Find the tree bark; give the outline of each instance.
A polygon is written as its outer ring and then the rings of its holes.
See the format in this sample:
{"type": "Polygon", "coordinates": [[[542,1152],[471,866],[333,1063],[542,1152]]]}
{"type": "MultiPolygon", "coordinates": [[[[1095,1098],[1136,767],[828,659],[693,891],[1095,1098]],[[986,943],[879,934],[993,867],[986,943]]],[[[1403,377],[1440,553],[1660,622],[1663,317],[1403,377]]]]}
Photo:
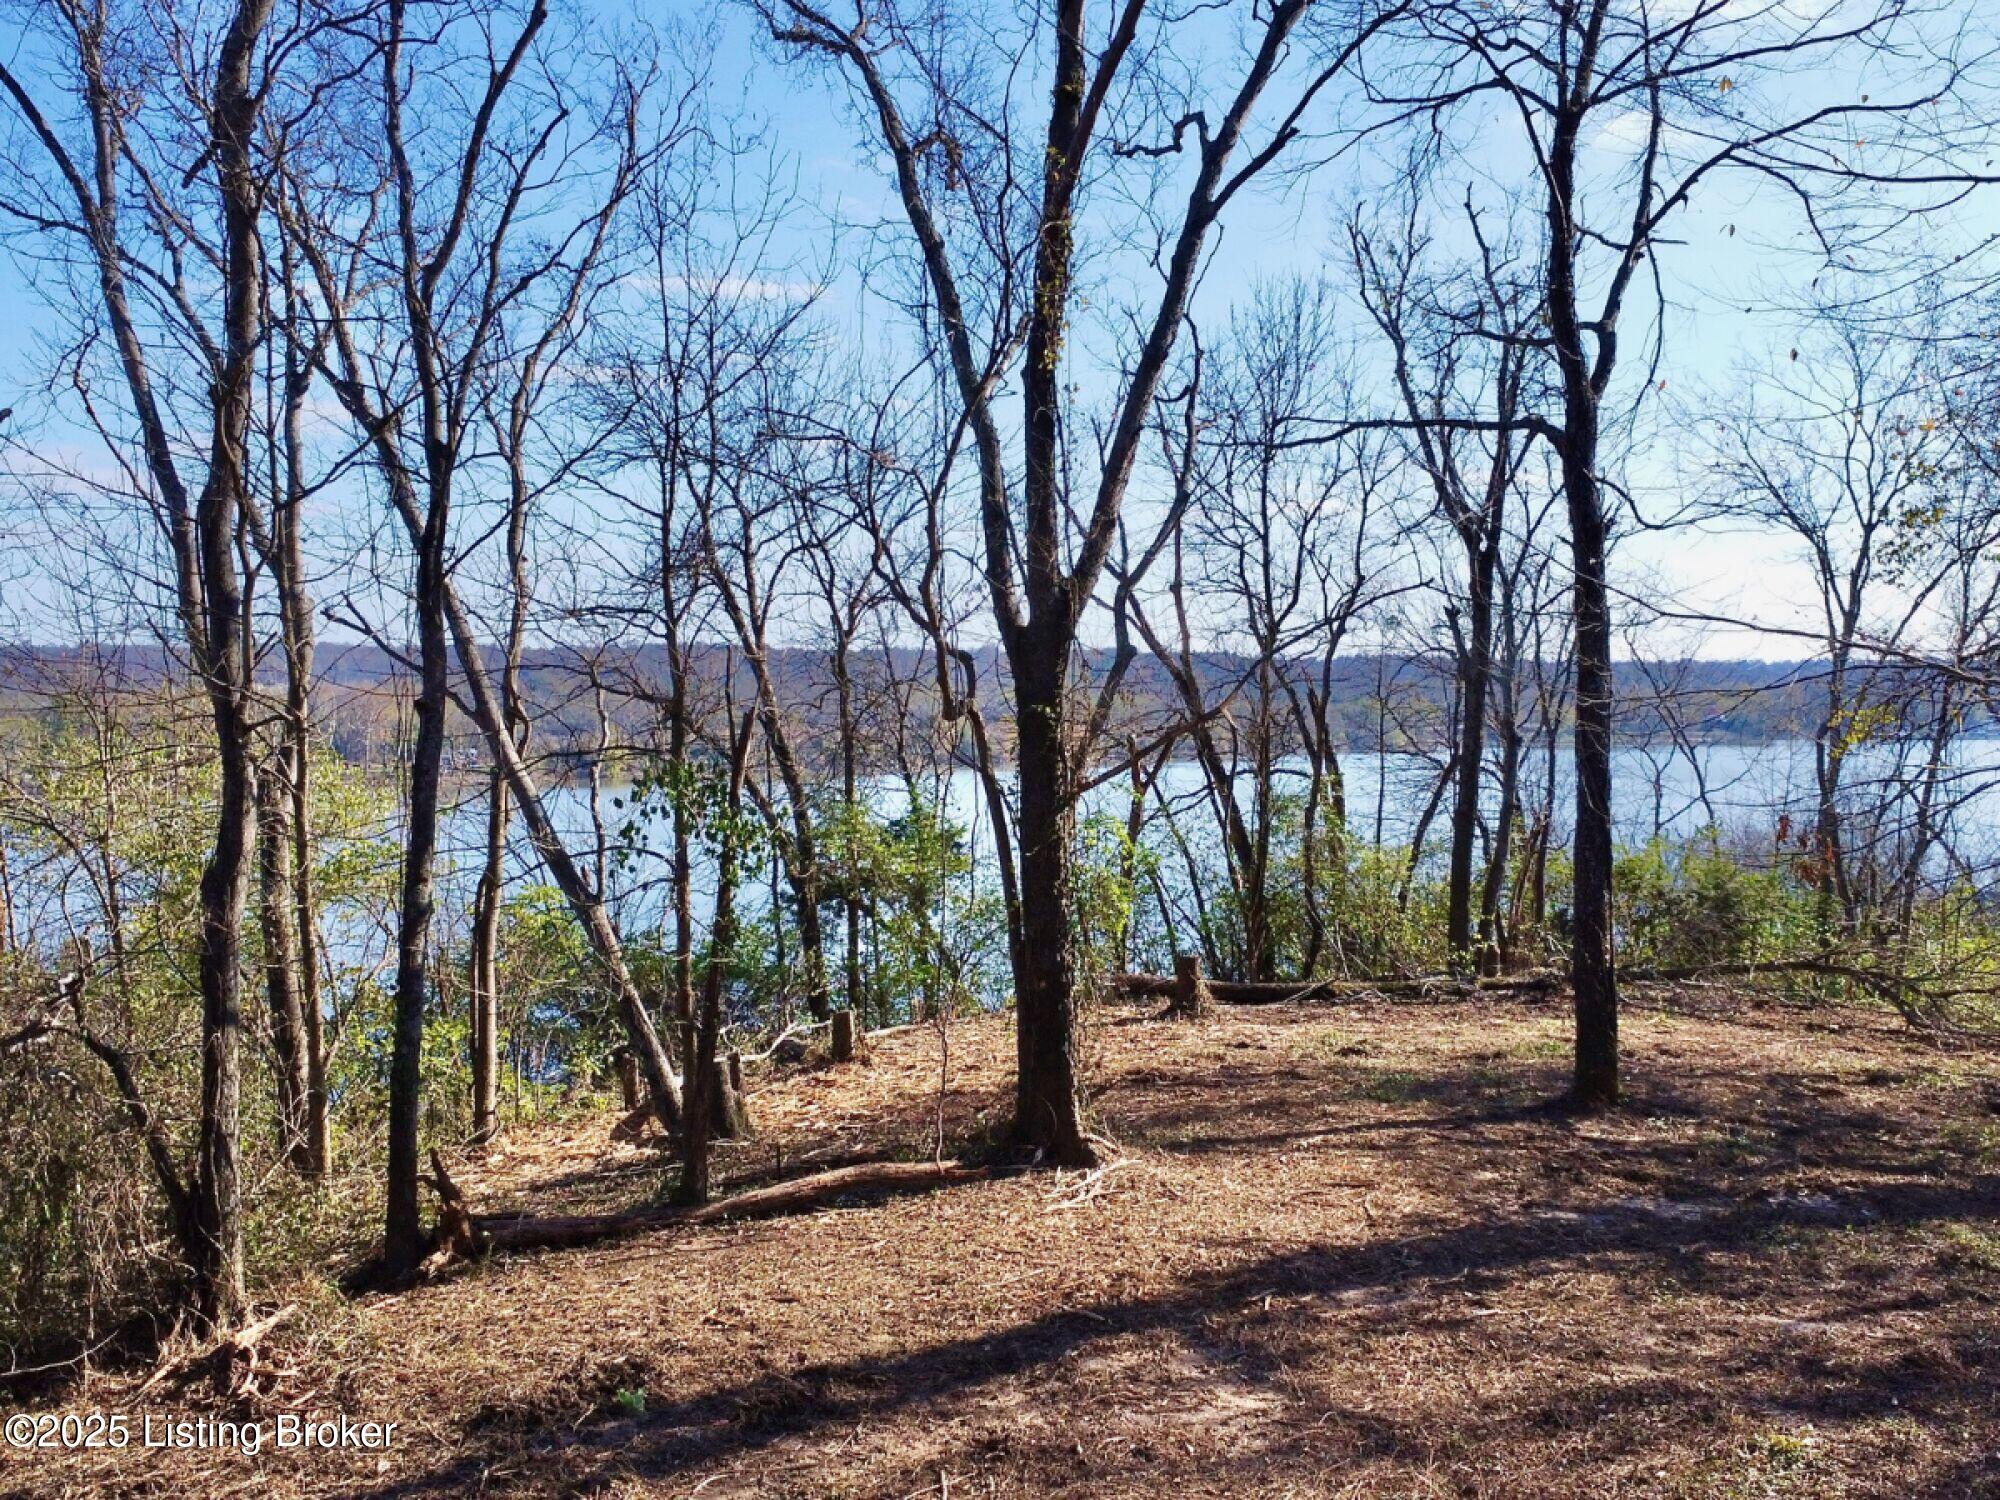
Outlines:
{"type": "Polygon", "coordinates": [[[493,1139],[499,1131],[499,1044],[498,935],[503,892],[508,789],[503,775],[496,770],[489,777],[485,860],[474,898],[469,971],[470,1042],[472,1086],[472,1142],[482,1144],[493,1139]]]}
{"type": "Polygon", "coordinates": [[[738,820],[755,711],[746,712],[732,748],[725,818],[718,849],[715,906],[710,932],[710,956],[690,1045],[686,1049],[686,1093],[682,1139],[682,1170],[675,1196],[680,1205],[702,1205],[710,1195],[710,1143],[721,1131],[728,1100],[728,1072],[717,1073],[723,990],[736,931],[734,903],[738,855],[738,820]]]}
{"type": "Polygon", "coordinates": [[[290,825],[291,801],[280,767],[268,760],[257,769],[256,790],[258,809],[259,916],[264,948],[265,987],[270,1013],[279,1151],[296,1170],[310,1172],[312,1163],[307,1114],[309,1088],[299,954],[295,928],[296,886],[292,864],[294,848],[290,825]]]}
{"type": "Polygon", "coordinates": [[[1486,707],[1492,655],[1493,584],[1498,540],[1489,541],[1483,529],[1463,522],[1460,528],[1468,556],[1467,638],[1460,662],[1461,715],[1451,827],[1448,881],[1447,950],[1453,971],[1470,973],[1475,965],[1473,918],[1474,865],[1485,749],[1486,707]]]}
{"type": "Polygon", "coordinates": [[[254,832],[253,750],[249,719],[249,648],[236,548],[246,502],[255,359],[264,334],[262,192],[253,156],[261,96],[253,77],[253,55],[270,12],[269,0],[240,0],[219,49],[209,132],[223,204],[225,357],[213,390],[214,425],[207,474],[195,514],[203,622],[197,659],[213,707],[220,779],[216,841],[200,883],[203,1048],[195,1213],[202,1244],[195,1268],[197,1309],[214,1325],[234,1323],[244,1303],[239,1145],[242,936],[254,832]]]}
{"type": "Polygon", "coordinates": [[[416,702],[416,737],[410,758],[405,843],[399,891],[396,980],[389,1079],[388,1166],[384,1256],[392,1275],[410,1272],[422,1259],[424,1244],[419,1197],[423,1034],[427,1007],[429,941],[435,906],[434,874],[448,690],[449,647],[444,623],[445,525],[450,503],[449,489],[434,483],[420,537],[414,596],[419,625],[420,686],[416,702]]]}
{"type": "Polygon", "coordinates": [[[1016,666],[1021,894],[1023,915],[1022,961],[1017,971],[1017,1081],[1014,1132],[1016,1140],[1061,1166],[1086,1166],[1095,1162],[1096,1154],[1083,1135],[1075,1017],[1077,974],[1073,931],[1072,798],[1065,733],[1068,640],[1030,646],[1016,666]]]}

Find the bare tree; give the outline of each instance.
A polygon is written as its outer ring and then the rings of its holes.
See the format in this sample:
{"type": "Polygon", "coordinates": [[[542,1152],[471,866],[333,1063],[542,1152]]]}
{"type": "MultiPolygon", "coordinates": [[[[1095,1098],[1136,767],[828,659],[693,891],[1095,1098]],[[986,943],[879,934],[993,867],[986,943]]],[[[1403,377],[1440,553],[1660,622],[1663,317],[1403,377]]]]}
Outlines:
{"type": "Polygon", "coordinates": [[[1318,892],[1288,890],[1276,862],[1296,854],[1312,871],[1325,775],[1337,774],[1331,748],[1317,758],[1310,742],[1329,740],[1332,726],[1314,722],[1312,661],[1328,676],[1355,622],[1398,591],[1382,492],[1368,466],[1373,439],[1300,447],[1293,440],[1347,400],[1332,284],[1296,280],[1255,294],[1216,349],[1193,362],[1199,372],[1160,423],[1164,468],[1173,475],[1169,554],[1158,608],[1134,585],[1141,570],[1117,567],[1121,587],[1113,607],[1123,611],[1172,687],[1181,711],[1174,735],[1190,746],[1203,774],[1201,797],[1213,813],[1229,909],[1220,938],[1235,951],[1208,950],[1212,972],[1259,981],[1277,978],[1281,967],[1308,975],[1326,945],[1318,892]],[[1291,753],[1306,747],[1309,768],[1303,805],[1292,791],[1291,753]],[[1152,618],[1162,608],[1172,623],[1163,631],[1152,618]]]}
{"type": "Polygon", "coordinates": [[[1737,397],[1716,420],[1712,473],[1721,490],[1715,510],[1788,535],[1810,582],[1811,622],[1819,647],[1810,669],[1820,698],[1811,731],[1813,750],[1812,868],[1825,903],[1827,938],[1856,929],[1862,906],[1843,817],[1853,756],[1898,723],[1903,673],[1880,657],[1915,647],[1938,596],[1955,578],[1950,550],[1920,547],[1938,497],[1934,479],[1953,437],[1930,413],[1940,408],[1932,378],[1909,354],[1865,326],[1828,315],[1803,345],[1780,356],[1765,388],[1737,397]]]}
{"type": "MultiPolygon", "coordinates": [[[[315,487],[308,479],[303,411],[313,384],[312,353],[294,342],[302,321],[295,306],[285,306],[275,318],[277,337],[266,344],[266,397],[278,410],[267,418],[269,520],[251,512],[251,534],[277,595],[285,684],[273,749],[264,758],[259,780],[260,839],[289,847],[259,847],[265,941],[283,950],[283,962],[267,962],[267,987],[273,1012],[288,1028],[295,1012],[299,1030],[295,1047],[282,1051],[287,1087],[303,1091],[287,1127],[292,1163],[309,1176],[324,1176],[331,1164],[330,1098],[325,1003],[321,994],[319,922],[314,873],[317,850],[313,804],[315,609],[304,544],[304,508],[315,487]],[[274,347],[282,345],[282,371],[276,370],[274,347]]],[[[288,298],[298,283],[289,242],[278,236],[277,294],[288,298]]],[[[281,161],[287,149],[282,134],[268,149],[281,161]]]]}
{"type": "MultiPolygon", "coordinates": [[[[535,49],[550,12],[539,0],[521,19],[504,51],[452,53],[457,37],[427,38],[423,81],[441,85],[465,72],[479,101],[464,131],[419,175],[405,133],[414,75],[404,67],[404,0],[390,0],[379,18],[379,96],[384,158],[369,179],[315,192],[298,182],[286,199],[287,223],[310,270],[329,349],[321,368],[368,447],[417,559],[412,600],[418,623],[418,738],[411,760],[393,1056],[386,1259],[393,1270],[414,1266],[422,1245],[418,1189],[420,1066],[450,654],[454,644],[475,719],[543,858],[604,965],[663,1123],[678,1128],[680,1088],[623,959],[622,946],[601,892],[568,850],[546,808],[482,653],[483,642],[452,578],[451,515],[467,443],[479,414],[485,365],[517,308],[533,289],[588,275],[639,166],[640,88],[622,80],[602,127],[565,135],[573,111],[564,80],[535,49]],[[514,242],[526,204],[551,191],[552,153],[580,162],[607,137],[614,164],[604,195],[548,244],[514,242]],[[382,252],[396,272],[380,307],[338,271],[334,256],[347,222],[375,229],[371,214],[342,219],[341,211],[383,192],[392,206],[382,252]],[[359,329],[392,330],[384,350],[364,350],[359,329]]],[[[575,312],[570,299],[556,297],[557,322],[575,312]]]]}
{"type": "MultiPolygon", "coordinates": [[[[1475,967],[1474,881],[1495,649],[1495,613],[1510,498],[1529,442],[1520,419],[1537,394],[1527,390],[1539,300],[1516,268],[1517,252],[1507,243],[1491,244],[1479,214],[1467,205],[1468,234],[1476,253],[1471,265],[1441,271],[1425,266],[1430,237],[1418,220],[1421,198],[1414,190],[1400,224],[1391,224],[1386,244],[1362,218],[1351,220],[1348,233],[1361,298],[1390,348],[1395,389],[1409,424],[1406,442],[1417,467],[1429,482],[1437,514],[1448,524],[1464,555],[1462,581],[1447,611],[1454,648],[1458,719],[1447,888],[1447,954],[1455,970],[1475,967]]],[[[1495,856],[1505,860],[1505,817],[1495,856]]]]}
{"type": "Polygon", "coordinates": [[[795,366],[796,352],[771,342],[758,369],[729,374],[739,394],[723,414],[728,420],[727,450],[710,456],[715,482],[695,489],[703,555],[716,599],[756,684],[758,722],[782,792],[782,804],[770,789],[751,788],[775,835],[774,850],[795,898],[803,989],[811,1015],[822,1021],[830,1014],[820,909],[819,846],[807,765],[782,699],[773,656],[772,622],[794,585],[790,575],[811,549],[810,535],[798,527],[799,511],[822,503],[817,444],[796,442],[787,431],[786,413],[811,409],[816,399],[795,366]]]}
{"type": "Polygon", "coordinates": [[[1572,965],[1578,1023],[1573,1101],[1586,1109],[1614,1104],[1618,1098],[1617,991],[1612,921],[1612,622],[1607,570],[1616,484],[1609,474],[1617,425],[1622,325],[1636,289],[1665,281],[1659,252],[1667,227],[1716,177],[1735,170],[1785,189],[1824,238],[1839,232],[1837,202],[1845,188],[1892,185],[1935,200],[1960,195],[1970,178],[1940,153],[1956,143],[1947,131],[1911,138],[1958,89],[1958,64],[1932,49],[1951,49],[1950,18],[1897,0],[1812,11],[1710,3],[1664,10],[1633,0],[1563,0],[1541,9],[1487,11],[1446,0],[1414,9],[1407,32],[1414,46],[1402,82],[1377,88],[1381,102],[1442,121],[1456,115],[1476,124],[1486,150],[1500,121],[1518,131],[1535,167],[1531,195],[1547,224],[1540,278],[1546,327],[1532,341],[1555,365],[1559,398],[1552,413],[1529,424],[1557,451],[1568,515],[1574,583],[1576,797],[1572,965]],[[1890,99],[1863,94],[1855,64],[1862,56],[1901,63],[1905,44],[1913,56],[1890,99]],[[1614,125],[1633,146],[1618,171],[1591,172],[1590,152],[1614,125]],[[1836,103],[1797,104],[1789,83],[1809,69],[1836,79],[1836,103]],[[1867,159],[1854,160],[1857,133],[1876,144],[1867,159]]]}
{"type": "Polygon", "coordinates": [[[1032,147],[1008,134],[1009,107],[987,112],[980,90],[1004,90],[1018,59],[997,15],[992,26],[953,24],[937,14],[861,8],[847,24],[801,0],[760,0],[757,9],[786,53],[832,60],[859,90],[873,142],[887,152],[945,364],[974,443],[986,584],[1011,676],[1018,766],[1022,940],[1018,947],[1016,1137],[1054,1162],[1076,1166],[1096,1157],[1083,1132],[1075,1038],[1077,994],[1071,837],[1081,745],[1069,702],[1076,633],[1111,555],[1133,470],[1214,229],[1231,202],[1307,133],[1311,113],[1385,17],[1371,7],[1320,14],[1307,0],[1287,0],[1243,25],[1238,80],[1217,95],[1213,122],[1198,98],[1177,119],[1148,109],[1140,61],[1173,46],[1184,21],[1131,0],[1115,8],[1100,40],[1093,40],[1084,0],[1064,0],[1018,47],[1051,46],[1045,131],[1032,147]],[[1073,549],[1065,546],[1072,500],[1065,493],[1066,344],[1075,312],[1081,211],[1100,168],[1178,157],[1189,162],[1183,197],[1159,231],[1160,288],[1134,323],[1143,332],[1116,384],[1096,481],[1081,502],[1073,549]],[[1019,520],[995,398],[1007,373],[1019,369],[1019,520]],[[946,230],[969,222],[988,262],[974,266],[946,230]],[[1253,119],[1269,90],[1293,87],[1261,135],[1253,119]],[[968,277],[981,283],[976,302],[967,296],[968,277]]]}
{"type": "MultiPolygon", "coordinates": [[[[695,1023],[692,813],[686,799],[721,645],[704,637],[728,595],[735,607],[719,617],[732,633],[769,646],[764,574],[751,576],[763,532],[753,523],[748,560],[717,540],[717,520],[745,519],[735,497],[758,488],[771,516],[794,504],[759,462],[789,418],[759,398],[773,372],[806,345],[818,285],[810,273],[777,259],[771,244],[794,212],[790,196],[756,179],[754,147],[721,129],[690,129],[648,164],[638,181],[632,213],[638,248],[617,317],[597,344],[591,383],[611,433],[605,448],[613,511],[630,539],[606,613],[641,633],[651,644],[620,690],[648,706],[656,718],[656,778],[667,790],[673,1006],[683,1032],[695,1023]]],[[[782,835],[805,819],[805,848],[812,848],[810,812],[802,795],[795,804],[768,803],[782,835]]],[[[767,700],[794,770],[800,767],[766,654],[767,700]]],[[[811,889],[817,860],[799,861],[795,846],[787,869],[811,889]]]]}
{"type": "Polygon", "coordinates": [[[53,44],[74,88],[75,123],[87,143],[77,152],[64,140],[64,126],[12,70],[0,65],[0,81],[20,126],[55,179],[6,204],[12,218],[68,235],[93,272],[95,301],[115,350],[145,490],[171,555],[172,596],[191,664],[208,697],[221,776],[215,841],[201,883],[202,1092],[189,1249],[198,1310],[213,1323],[231,1322],[243,1302],[239,1110],[243,928],[256,834],[249,626],[237,551],[248,505],[257,359],[264,336],[263,179],[257,163],[257,135],[270,88],[258,63],[271,10],[268,0],[239,0],[218,20],[166,14],[142,28],[114,27],[108,6],[83,0],[40,11],[30,22],[53,44]],[[135,278],[148,305],[164,305],[206,367],[207,401],[197,428],[175,431],[175,413],[158,392],[155,362],[135,301],[135,278]],[[211,329],[179,275],[184,252],[199,254],[221,292],[220,328],[211,329]],[[162,111],[161,129],[132,132],[137,110],[162,111]],[[198,183],[206,201],[169,198],[172,185],[198,183]],[[122,210],[129,196],[142,205],[142,228],[130,226],[122,210]],[[150,74],[162,80],[153,99],[129,91],[150,74]],[[201,453],[199,480],[185,473],[191,451],[201,453]],[[172,128],[176,117],[200,123],[194,136],[172,128]],[[171,79],[186,80],[187,96],[173,97],[171,79]]]}

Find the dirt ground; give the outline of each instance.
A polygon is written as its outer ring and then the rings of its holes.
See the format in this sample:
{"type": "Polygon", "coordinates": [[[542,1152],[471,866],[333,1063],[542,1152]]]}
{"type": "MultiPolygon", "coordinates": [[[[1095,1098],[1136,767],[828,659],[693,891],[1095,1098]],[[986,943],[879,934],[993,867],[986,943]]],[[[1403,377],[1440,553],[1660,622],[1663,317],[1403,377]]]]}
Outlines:
{"type": "MultiPolygon", "coordinates": [[[[1235,1009],[1194,1025],[1108,1012],[1091,1023],[1095,1108],[1111,1165],[1093,1174],[1037,1174],[461,1268],[415,1290],[348,1300],[324,1291],[272,1339],[277,1398],[210,1414],[270,1417],[280,1404],[399,1423],[389,1452],[4,1452],[0,1490],[35,1495],[309,1495],[1041,1496],[2000,1496],[2000,1088],[1991,1054],[1937,1051],[1875,1014],[1760,1007],[1740,996],[1650,995],[1627,1010],[1628,1106],[1581,1121],[1543,1107],[1564,1082],[1567,1020],[1560,1007],[1492,1004],[1235,1009]]],[[[865,1063],[752,1078],[758,1140],[727,1149],[725,1177],[740,1186],[868,1156],[930,1156],[941,1098],[946,1151],[972,1146],[1004,1118],[1012,1030],[996,1018],[927,1030],[877,1038],[865,1063]]],[[[477,1207],[614,1207],[655,1194],[660,1174],[646,1149],[611,1145],[604,1116],[523,1135],[454,1170],[477,1207]]],[[[68,1410],[189,1411],[125,1375],[71,1393],[68,1410]]]]}

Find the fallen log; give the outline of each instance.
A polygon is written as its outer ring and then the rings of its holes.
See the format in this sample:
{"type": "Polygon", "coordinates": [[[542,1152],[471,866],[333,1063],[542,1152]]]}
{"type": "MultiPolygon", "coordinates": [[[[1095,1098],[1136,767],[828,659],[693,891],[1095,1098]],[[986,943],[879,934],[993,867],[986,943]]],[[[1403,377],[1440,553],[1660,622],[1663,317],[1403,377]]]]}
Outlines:
{"type": "MultiPolygon", "coordinates": [[[[1619,979],[1628,984],[1664,984],[1802,974],[1841,979],[1868,990],[1898,1011],[1915,1028],[1941,1035],[1963,1034],[1931,1009],[1954,998],[1992,991],[1937,989],[1909,976],[1859,962],[1839,949],[1815,955],[1666,967],[1635,967],[1620,970],[1619,979]]],[[[1568,988],[1569,976],[1562,970],[1539,970],[1527,974],[1470,980],[1448,975],[1277,982],[1205,981],[1212,1000],[1227,1005],[1364,1002],[1373,999],[1412,999],[1446,1002],[1490,994],[1551,994],[1568,988]]],[[[1186,989],[1182,976],[1134,973],[1111,976],[1113,992],[1127,999],[1177,998],[1186,989]]]]}
{"type": "Polygon", "coordinates": [[[666,1229],[769,1216],[820,1207],[852,1193],[937,1187],[990,1179],[998,1169],[955,1162],[866,1162],[752,1190],[696,1207],[653,1205],[614,1214],[558,1216],[464,1213],[463,1195],[434,1158],[433,1184],[443,1205],[439,1229],[455,1231],[449,1240],[441,1233],[439,1247],[425,1267],[433,1271],[454,1260],[474,1258],[498,1251],[574,1248],[666,1229]]]}
{"type": "MultiPolygon", "coordinates": [[[[1532,974],[1472,981],[1444,975],[1406,978],[1264,982],[1205,980],[1205,989],[1216,1004],[1247,1005],[1363,1001],[1373,998],[1416,998],[1450,1000],[1485,993],[1544,992],[1562,987],[1568,980],[1561,974],[1543,971],[1532,974]]],[[[1181,978],[1175,975],[1123,974],[1112,978],[1113,990],[1127,998],[1176,998],[1183,990],[1181,978]]]]}

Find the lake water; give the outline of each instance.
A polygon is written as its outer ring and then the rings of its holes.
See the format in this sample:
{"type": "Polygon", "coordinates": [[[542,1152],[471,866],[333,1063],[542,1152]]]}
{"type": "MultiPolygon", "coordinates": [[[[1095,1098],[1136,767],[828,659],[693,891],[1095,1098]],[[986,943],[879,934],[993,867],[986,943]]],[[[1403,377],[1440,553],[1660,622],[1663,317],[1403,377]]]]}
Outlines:
{"type": "MultiPolygon", "coordinates": [[[[1627,747],[1614,760],[1614,814],[1620,841],[1636,845],[1659,833],[1673,839],[1714,825],[1745,851],[1769,851],[1783,813],[1799,828],[1810,815],[1814,758],[1808,741],[1700,747],[1692,764],[1685,756],[1627,747]]],[[[1950,867],[1989,891],[2000,853],[2000,739],[1960,741],[1940,796],[1951,822],[1950,867]]],[[[1342,757],[1350,836],[1361,841],[1405,846],[1435,784],[1436,766],[1423,756],[1355,754],[1342,757]]],[[[441,834],[440,937],[457,946],[483,857],[485,814],[483,784],[476,783],[447,811],[441,834]]],[[[610,868],[611,903],[623,928],[632,934],[659,930],[665,923],[668,826],[664,815],[646,819],[638,831],[652,852],[610,868]]],[[[974,772],[960,770],[942,783],[943,813],[963,830],[972,868],[965,887],[979,894],[997,893],[998,879],[986,802],[974,772]]],[[[349,972],[374,970],[390,952],[393,912],[328,911],[328,955],[349,972]]],[[[1190,840],[1212,845],[1214,822],[1198,766],[1177,761],[1163,770],[1160,788],[1190,840]]],[[[17,927],[24,940],[56,942],[66,926],[57,889],[15,869],[17,927]]],[[[594,848],[587,793],[573,784],[548,792],[554,815],[574,849],[594,848]]],[[[1850,782],[1863,806],[1897,774],[1893,749],[1872,747],[1850,759],[1850,782]]],[[[738,902],[744,917],[767,916],[774,895],[769,862],[758,858],[747,869],[738,902]]],[[[516,819],[510,850],[509,886],[517,891],[544,879],[516,819]]],[[[1554,807],[1557,842],[1568,839],[1572,797],[1567,759],[1559,759],[1554,807]]],[[[906,810],[902,783],[876,779],[866,792],[877,813],[890,818],[906,810]]],[[[1123,819],[1127,789],[1121,778],[1092,791],[1084,805],[1123,819]]],[[[1529,755],[1522,779],[1528,814],[1538,808],[1547,779],[1544,757],[1529,755]]],[[[695,885],[697,921],[705,924],[713,898],[713,869],[697,856],[695,885]]],[[[1447,809],[1440,807],[1425,847],[1434,868],[1443,862],[1447,837],[1447,809]]],[[[1281,789],[1303,792],[1305,767],[1297,762],[1281,767],[1281,789]]],[[[1174,858],[1161,861],[1162,878],[1174,889],[1186,880],[1183,863],[1174,858]]],[[[1156,804],[1149,839],[1157,850],[1168,847],[1156,804]]],[[[612,805],[608,794],[605,812],[614,832],[630,813],[612,805]]]]}
{"type": "MultiPolygon", "coordinates": [[[[1682,838],[1714,825],[1727,837],[1768,848],[1783,812],[1797,824],[1813,798],[1813,750],[1808,741],[1697,747],[1693,765],[1685,755],[1627,748],[1614,756],[1614,819],[1620,841],[1635,844],[1657,835],[1682,838]]],[[[1350,835],[1359,840],[1406,846],[1436,782],[1436,763],[1415,754],[1342,756],[1350,835]]],[[[2000,798],[2000,740],[1966,740],[1957,745],[1946,786],[1957,838],[1970,863],[1983,866],[1995,854],[2000,798]]],[[[628,930],[646,929],[661,921],[668,823],[663,815],[647,820],[641,835],[657,853],[612,870],[613,902],[628,930]]],[[[976,887],[995,882],[991,824],[975,773],[959,769],[943,783],[944,814],[966,831],[976,887]]],[[[445,888],[460,902],[467,900],[483,854],[484,798],[475,796],[452,810],[442,845],[453,866],[445,888]]],[[[1160,790],[1192,836],[1213,826],[1199,766],[1185,761],[1170,763],[1161,774],[1160,790]]],[[[563,786],[548,792],[554,814],[577,848],[593,846],[587,794],[581,787],[563,786]]],[[[1849,759],[1849,783],[1865,801],[1895,772],[1893,753],[1870,749],[1849,759]]],[[[1567,757],[1558,757],[1554,813],[1558,843],[1568,838],[1573,793],[1567,757]]],[[[879,815],[893,817],[906,809],[907,796],[901,782],[877,779],[864,792],[879,815]]],[[[1085,810],[1106,809],[1122,818],[1128,793],[1122,779],[1097,788],[1085,797],[1085,810]]],[[[1533,812],[1547,783],[1546,757],[1529,753],[1522,773],[1523,793],[1533,812]]],[[[540,876],[516,822],[510,877],[517,887],[540,876]]],[[[751,871],[741,896],[746,914],[763,914],[770,900],[768,876],[751,871]]],[[[1440,806],[1426,838],[1427,857],[1443,860],[1449,806],[1440,806]]],[[[697,917],[704,917],[712,894],[712,873],[697,861],[697,917]]],[[[1303,793],[1305,765],[1294,761],[1281,767],[1280,788],[1303,793]]],[[[606,793],[605,816],[614,833],[630,812],[611,806],[615,791],[606,793]]]]}

